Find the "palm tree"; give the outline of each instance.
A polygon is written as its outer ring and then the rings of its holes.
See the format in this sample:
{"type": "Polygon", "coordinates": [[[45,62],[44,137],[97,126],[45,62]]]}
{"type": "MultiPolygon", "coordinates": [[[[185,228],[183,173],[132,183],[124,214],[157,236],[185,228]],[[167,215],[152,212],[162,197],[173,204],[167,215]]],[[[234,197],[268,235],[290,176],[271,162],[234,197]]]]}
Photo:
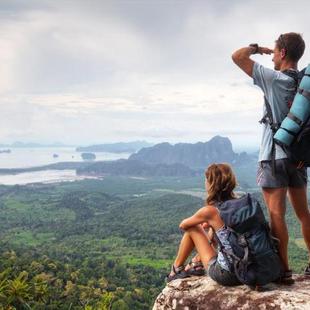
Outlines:
{"type": "Polygon", "coordinates": [[[8,269],[7,269],[0,273],[0,302],[3,301],[3,302],[7,300],[6,291],[6,290],[8,286],[8,280],[7,276],[10,270],[8,269]]]}
{"type": "Polygon", "coordinates": [[[23,305],[28,306],[27,302],[25,301],[29,300],[30,296],[29,290],[30,290],[29,284],[27,283],[28,273],[24,271],[20,273],[18,277],[13,280],[8,280],[7,295],[7,303],[12,305],[17,306],[23,305]]]}

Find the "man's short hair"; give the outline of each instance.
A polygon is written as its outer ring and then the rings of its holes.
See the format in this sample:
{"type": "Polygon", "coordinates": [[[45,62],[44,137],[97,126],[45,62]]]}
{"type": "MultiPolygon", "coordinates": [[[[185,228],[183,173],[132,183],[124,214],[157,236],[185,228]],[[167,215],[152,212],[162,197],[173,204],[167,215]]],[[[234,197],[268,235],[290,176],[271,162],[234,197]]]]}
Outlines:
{"type": "Polygon", "coordinates": [[[276,45],[281,51],[281,49],[285,49],[286,50],[286,54],[288,59],[293,61],[298,62],[304,53],[305,47],[305,43],[302,37],[299,33],[290,32],[290,33],[281,34],[277,40],[276,41],[276,45]]]}

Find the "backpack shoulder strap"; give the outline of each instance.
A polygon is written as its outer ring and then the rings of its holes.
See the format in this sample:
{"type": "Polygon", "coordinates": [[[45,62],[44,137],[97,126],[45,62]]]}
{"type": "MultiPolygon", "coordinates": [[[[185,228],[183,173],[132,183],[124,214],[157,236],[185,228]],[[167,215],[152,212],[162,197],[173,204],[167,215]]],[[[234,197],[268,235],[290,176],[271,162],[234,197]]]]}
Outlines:
{"type": "MultiPolygon", "coordinates": [[[[266,113],[263,117],[259,122],[261,124],[269,124],[273,134],[274,135],[279,128],[280,126],[280,124],[273,121],[273,115],[272,111],[271,106],[266,96],[264,96],[264,100],[266,109],[266,113]]],[[[276,152],[275,143],[273,139],[272,141],[271,157],[272,165],[272,174],[274,177],[275,173],[275,164],[276,152]]]]}
{"type": "Polygon", "coordinates": [[[282,73],[292,78],[297,83],[295,84],[300,84],[298,83],[301,79],[300,78],[300,75],[302,71],[300,72],[297,70],[293,69],[290,69],[282,71],[282,73]]]}
{"type": "Polygon", "coordinates": [[[271,106],[266,96],[264,96],[264,101],[266,109],[266,113],[263,117],[259,122],[259,123],[264,124],[262,123],[267,124],[265,123],[269,124],[270,127],[273,133],[275,133],[279,127],[280,124],[274,122],[273,118],[273,114],[272,111],[271,106]]]}
{"type": "Polygon", "coordinates": [[[305,66],[305,68],[298,72],[298,81],[299,81],[298,85],[302,79],[305,75],[308,76],[310,76],[310,74],[306,73],[307,66],[306,68],[305,66]]]}

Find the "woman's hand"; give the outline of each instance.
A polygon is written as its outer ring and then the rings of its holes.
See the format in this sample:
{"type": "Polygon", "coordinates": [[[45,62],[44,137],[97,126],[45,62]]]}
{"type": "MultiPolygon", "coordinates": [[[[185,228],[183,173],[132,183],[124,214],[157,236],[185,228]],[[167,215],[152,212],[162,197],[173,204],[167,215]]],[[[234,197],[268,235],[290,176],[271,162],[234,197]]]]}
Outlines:
{"type": "Polygon", "coordinates": [[[203,229],[207,229],[211,227],[210,226],[208,222],[205,222],[201,224],[201,225],[203,229]]]}

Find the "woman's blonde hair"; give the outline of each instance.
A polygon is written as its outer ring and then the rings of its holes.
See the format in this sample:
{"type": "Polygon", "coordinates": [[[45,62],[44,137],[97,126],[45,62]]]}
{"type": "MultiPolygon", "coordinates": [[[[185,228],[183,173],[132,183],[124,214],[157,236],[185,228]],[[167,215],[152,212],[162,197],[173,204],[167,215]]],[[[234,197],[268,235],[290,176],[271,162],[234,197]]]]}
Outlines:
{"type": "Polygon", "coordinates": [[[205,175],[208,186],[207,187],[207,198],[206,200],[207,204],[213,204],[217,202],[223,201],[235,198],[233,191],[237,184],[236,178],[229,164],[223,163],[221,164],[211,164],[205,172],[205,175]]]}

